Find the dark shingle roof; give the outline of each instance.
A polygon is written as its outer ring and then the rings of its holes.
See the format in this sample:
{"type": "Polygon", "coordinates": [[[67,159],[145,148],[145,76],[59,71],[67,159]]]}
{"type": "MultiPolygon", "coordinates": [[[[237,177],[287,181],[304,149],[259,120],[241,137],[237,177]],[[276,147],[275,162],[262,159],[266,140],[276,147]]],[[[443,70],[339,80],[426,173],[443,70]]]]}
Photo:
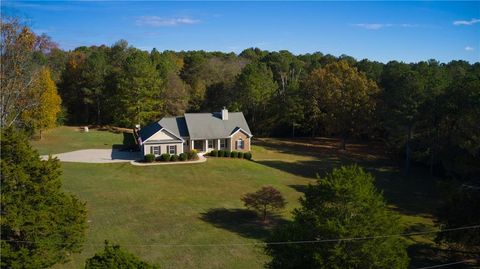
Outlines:
{"type": "Polygon", "coordinates": [[[142,141],[145,141],[150,137],[162,129],[162,126],[160,126],[159,122],[156,122],[141,128],[139,132],[140,137],[142,141]]]}
{"type": "Polygon", "coordinates": [[[146,126],[140,129],[139,134],[142,141],[145,141],[163,128],[164,128],[171,132],[178,137],[184,137],[188,136],[188,130],[186,126],[185,117],[164,117],[159,121],[146,126]]]}
{"type": "Polygon", "coordinates": [[[251,135],[251,132],[246,121],[242,112],[228,112],[228,120],[221,120],[221,113],[185,113],[185,118],[190,136],[191,139],[209,139],[229,137],[233,132],[240,128],[242,129],[250,135],[251,135]]]}
{"type": "Polygon", "coordinates": [[[180,116],[178,117],[166,117],[162,118],[159,122],[159,124],[177,136],[181,137],[185,137],[189,136],[189,134],[186,123],[185,118],[185,117],[180,116]]]}
{"type": "Polygon", "coordinates": [[[164,128],[171,132],[178,137],[189,137],[192,139],[211,139],[228,137],[233,133],[240,129],[241,129],[251,135],[251,132],[242,112],[228,112],[228,120],[221,120],[221,113],[213,112],[215,113],[185,113],[185,117],[164,117],[158,122],[156,122],[142,128],[139,132],[142,141],[146,141],[150,137],[159,131],[164,128]]]}

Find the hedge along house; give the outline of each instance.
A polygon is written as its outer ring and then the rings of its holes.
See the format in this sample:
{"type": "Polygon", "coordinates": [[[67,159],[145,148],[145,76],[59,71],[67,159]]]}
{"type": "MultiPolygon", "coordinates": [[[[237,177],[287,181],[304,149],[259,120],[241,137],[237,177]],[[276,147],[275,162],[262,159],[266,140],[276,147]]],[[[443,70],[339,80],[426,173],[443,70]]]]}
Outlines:
{"type": "Polygon", "coordinates": [[[174,154],[178,154],[195,149],[199,152],[207,152],[213,150],[224,150],[248,152],[251,148],[251,139],[252,135],[248,125],[242,112],[229,112],[224,108],[221,112],[205,113],[185,113],[184,116],[170,117],[165,117],[158,121],[138,130],[138,141],[143,155],[150,154],[160,155],[165,153],[174,154]]]}

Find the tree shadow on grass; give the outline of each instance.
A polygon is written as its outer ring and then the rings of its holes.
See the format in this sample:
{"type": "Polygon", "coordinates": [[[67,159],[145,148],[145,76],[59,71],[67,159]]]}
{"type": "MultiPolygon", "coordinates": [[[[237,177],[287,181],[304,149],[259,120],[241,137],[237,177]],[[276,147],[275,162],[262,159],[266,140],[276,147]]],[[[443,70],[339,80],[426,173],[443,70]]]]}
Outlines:
{"type": "Polygon", "coordinates": [[[443,249],[433,244],[418,243],[409,246],[407,250],[410,258],[410,268],[420,268],[440,265],[442,264],[451,263],[468,260],[468,262],[459,264],[451,265],[447,268],[468,269],[479,268],[480,263],[478,262],[480,258],[480,254],[476,253],[459,251],[448,249],[443,249]]]}
{"type": "Polygon", "coordinates": [[[298,176],[302,176],[308,178],[316,179],[318,174],[318,176],[322,177],[334,167],[337,167],[341,165],[346,163],[341,161],[336,158],[324,158],[326,159],[319,160],[305,161],[287,162],[279,160],[260,160],[256,161],[257,163],[298,176]]]}
{"type": "MultiPolygon", "coordinates": [[[[395,207],[397,211],[407,215],[428,216],[434,215],[441,204],[441,199],[436,187],[436,181],[424,171],[422,169],[418,169],[409,176],[404,176],[398,168],[382,161],[364,161],[358,162],[348,159],[340,159],[333,156],[327,156],[318,160],[298,161],[266,160],[257,160],[256,162],[263,165],[295,175],[312,179],[312,185],[318,177],[322,178],[334,168],[344,165],[358,164],[375,177],[374,183],[378,190],[382,191],[387,202],[395,207]]],[[[304,192],[306,187],[300,190],[300,186],[290,186],[300,192],[304,192]]]]}
{"type": "Polygon", "coordinates": [[[138,148],[133,133],[131,133],[123,132],[123,139],[122,144],[114,144],[112,145],[112,149],[122,150],[129,151],[133,151],[138,150],[138,148]]]}
{"type": "Polygon", "coordinates": [[[262,240],[266,240],[269,236],[272,228],[276,225],[282,225],[288,221],[277,216],[270,216],[267,224],[262,223],[262,222],[256,213],[250,210],[244,209],[213,208],[204,213],[201,214],[200,219],[213,225],[218,228],[221,228],[238,234],[244,237],[262,240]]]}

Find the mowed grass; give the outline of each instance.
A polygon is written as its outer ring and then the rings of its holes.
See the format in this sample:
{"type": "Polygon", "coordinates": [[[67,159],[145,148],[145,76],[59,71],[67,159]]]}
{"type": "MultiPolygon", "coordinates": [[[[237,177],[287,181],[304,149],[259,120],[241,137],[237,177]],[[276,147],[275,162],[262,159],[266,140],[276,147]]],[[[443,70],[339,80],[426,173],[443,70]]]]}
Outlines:
{"type": "Polygon", "coordinates": [[[113,145],[120,145],[123,143],[124,137],[122,133],[116,133],[105,131],[101,131],[94,129],[90,129],[89,132],[83,132],[79,127],[67,126],[62,126],[45,131],[41,140],[34,140],[30,142],[38,151],[41,155],[54,154],[83,149],[95,149],[112,148],[113,145]]]}
{"type": "MultiPolygon", "coordinates": [[[[317,175],[321,176],[335,167],[345,164],[357,163],[376,176],[376,185],[384,194],[391,208],[402,214],[401,222],[407,231],[422,231],[434,229],[432,213],[438,206],[438,198],[432,179],[418,171],[409,177],[403,177],[398,168],[384,158],[380,146],[373,144],[349,144],[346,151],[337,151],[338,141],[331,139],[255,139],[253,149],[254,161],[224,158],[211,158],[206,163],[182,165],[138,167],[127,164],[96,164],[62,163],[64,189],[80,198],[87,205],[89,226],[86,244],[82,253],[73,255],[70,262],[55,268],[82,268],[86,259],[101,250],[104,239],[117,243],[147,261],[158,264],[163,268],[261,268],[268,259],[259,245],[241,245],[265,240],[273,225],[291,219],[290,211],[299,205],[298,200],[308,184],[315,182],[317,175]],[[270,226],[261,225],[256,217],[245,209],[239,198],[245,193],[254,191],[264,185],[270,185],[280,190],[288,202],[287,209],[272,220],[270,226]]],[[[432,244],[432,235],[408,238],[413,267],[433,264],[429,256],[432,244]]],[[[69,127],[61,127],[46,134],[45,140],[36,142],[34,146],[45,152],[60,152],[59,146],[50,146],[52,141],[57,141],[56,135],[61,134],[59,139],[84,135],[69,127]]],[[[84,148],[95,148],[102,144],[122,143],[122,135],[98,131],[99,141],[82,140],[61,147],[62,151],[84,148]]]]}

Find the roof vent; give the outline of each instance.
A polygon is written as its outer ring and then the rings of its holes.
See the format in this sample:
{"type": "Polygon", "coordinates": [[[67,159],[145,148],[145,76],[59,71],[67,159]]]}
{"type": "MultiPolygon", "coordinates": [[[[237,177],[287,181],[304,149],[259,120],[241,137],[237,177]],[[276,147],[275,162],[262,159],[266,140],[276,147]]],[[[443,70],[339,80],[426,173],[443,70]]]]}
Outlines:
{"type": "Polygon", "coordinates": [[[228,110],[224,107],[221,112],[222,118],[222,120],[228,120],[228,110]]]}

